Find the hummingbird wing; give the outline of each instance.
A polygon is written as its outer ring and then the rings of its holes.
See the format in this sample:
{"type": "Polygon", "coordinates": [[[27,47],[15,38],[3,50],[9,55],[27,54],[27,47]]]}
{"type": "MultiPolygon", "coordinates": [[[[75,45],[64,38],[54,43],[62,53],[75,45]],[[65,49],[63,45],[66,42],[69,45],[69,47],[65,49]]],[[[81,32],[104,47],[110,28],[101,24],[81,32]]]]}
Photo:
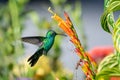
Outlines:
{"type": "Polygon", "coordinates": [[[39,36],[34,36],[32,37],[24,37],[20,38],[22,39],[22,41],[26,42],[40,46],[41,42],[45,39],[45,37],[39,36]]]}
{"type": "Polygon", "coordinates": [[[39,58],[40,57],[41,57],[44,52],[44,48],[40,48],[42,49],[38,49],[35,53],[36,54],[34,54],[28,59],[29,65],[30,63],[31,67],[35,65],[37,62],[39,58]]]}

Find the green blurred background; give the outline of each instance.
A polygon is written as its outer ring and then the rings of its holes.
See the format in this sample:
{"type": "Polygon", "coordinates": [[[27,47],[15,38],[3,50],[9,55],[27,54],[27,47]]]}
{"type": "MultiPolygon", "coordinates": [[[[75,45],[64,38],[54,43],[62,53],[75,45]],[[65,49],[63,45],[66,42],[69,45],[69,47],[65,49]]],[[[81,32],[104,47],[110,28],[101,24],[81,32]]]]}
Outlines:
{"type": "Polygon", "coordinates": [[[86,0],[34,0],[4,0],[0,0],[0,80],[52,80],[56,80],[54,79],[58,78],[61,80],[72,80],[78,78],[79,80],[83,80],[84,79],[84,75],[80,69],[76,72],[75,68],[77,62],[79,58],[75,53],[74,51],[74,47],[70,42],[68,37],[56,37],[56,39],[53,47],[49,52],[47,57],[45,56],[40,59],[39,60],[35,67],[32,68],[28,65],[27,60],[37,49],[38,48],[37,46],[21,42],[21,37],[32,36],[45,36],[46,32],[50,29],[52,29],[56,31],[57,32],[62,33],[63,31],[57,27],[57,23],[55,22],[51,19],[51,15],[47,10],[49,6],[51,6],[55,12],[63,17],[63,12],[66,11],[69,15],[72,20],[73,24],[74,24],[78,34],[83,46],[87,50],[91,49],[93,47],[100,45],[112,45],[112,40],[110,35],[103,31],[100,25],[100,17],[103,11],[103,1],[99,0],[90,0],[92,1],[86,0]]]}

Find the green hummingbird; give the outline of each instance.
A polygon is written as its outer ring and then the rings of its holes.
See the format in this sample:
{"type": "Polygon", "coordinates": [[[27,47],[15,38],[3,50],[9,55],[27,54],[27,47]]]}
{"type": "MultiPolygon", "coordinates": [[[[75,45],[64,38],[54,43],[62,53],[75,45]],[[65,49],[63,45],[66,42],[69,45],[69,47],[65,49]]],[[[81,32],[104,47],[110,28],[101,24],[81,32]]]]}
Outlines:
{"type": "Polygon", "coordinates": [[[39,47],[35,53],[28,59],[28,61],[31,66],[31,67],[35,65],[37,62],[39,58],[40,57],[44,54],[45,55],[47,55],[47,53],[50,49],[52,46],[54,42],[54,40],[56,36],[56,35],[60,35],[67,36],[64,34],[59,34],[52,30],[49,30],[46,35],[46,37],[40,36],[24,37],[23,36],[22,41],[37,45],[39,46],[39,47]]]}

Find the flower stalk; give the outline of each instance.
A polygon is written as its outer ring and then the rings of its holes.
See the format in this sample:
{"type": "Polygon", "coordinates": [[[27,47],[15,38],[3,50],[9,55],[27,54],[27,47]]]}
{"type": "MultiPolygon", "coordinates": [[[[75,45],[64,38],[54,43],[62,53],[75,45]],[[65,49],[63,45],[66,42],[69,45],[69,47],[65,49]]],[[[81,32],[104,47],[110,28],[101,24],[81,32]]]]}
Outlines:
{"type": "Polygon", "coordinates": [[[58,22],[58,26],[70,37],[70,41],[74,44],[75,48],[75,51],[80,58],[80,62],[78,63],[81,67],[83,71],[87,77],[88,78],[90,79],[88,80],[94,80],[96,69],[96,65],[94,60],[93,62],[93,60],[85,51],[81,44],[80,40],[78,38],[78,34],[77,36],[76,30],[75,30],[71,20],[70,19],[67,13],[65,12],[64,11],[65,20],[64,20],[51,10],[50,6],[48,9],[49,12],[53,14],[52,18],[56,21],[58,22]]]}

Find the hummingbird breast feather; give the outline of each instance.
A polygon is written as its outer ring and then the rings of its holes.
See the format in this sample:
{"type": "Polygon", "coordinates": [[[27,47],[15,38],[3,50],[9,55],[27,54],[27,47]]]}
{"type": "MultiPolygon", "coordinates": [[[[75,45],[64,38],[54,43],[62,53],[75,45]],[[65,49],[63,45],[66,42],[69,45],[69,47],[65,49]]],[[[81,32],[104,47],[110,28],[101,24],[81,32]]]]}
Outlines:
{"type": "Polygon", "coordinates": [[[46,52],[48,52],[52,46],[54,42],[54,39],[52,38],[48,38],[50,39],[45,39],[44,42],[44,48],[46,52]]]}

